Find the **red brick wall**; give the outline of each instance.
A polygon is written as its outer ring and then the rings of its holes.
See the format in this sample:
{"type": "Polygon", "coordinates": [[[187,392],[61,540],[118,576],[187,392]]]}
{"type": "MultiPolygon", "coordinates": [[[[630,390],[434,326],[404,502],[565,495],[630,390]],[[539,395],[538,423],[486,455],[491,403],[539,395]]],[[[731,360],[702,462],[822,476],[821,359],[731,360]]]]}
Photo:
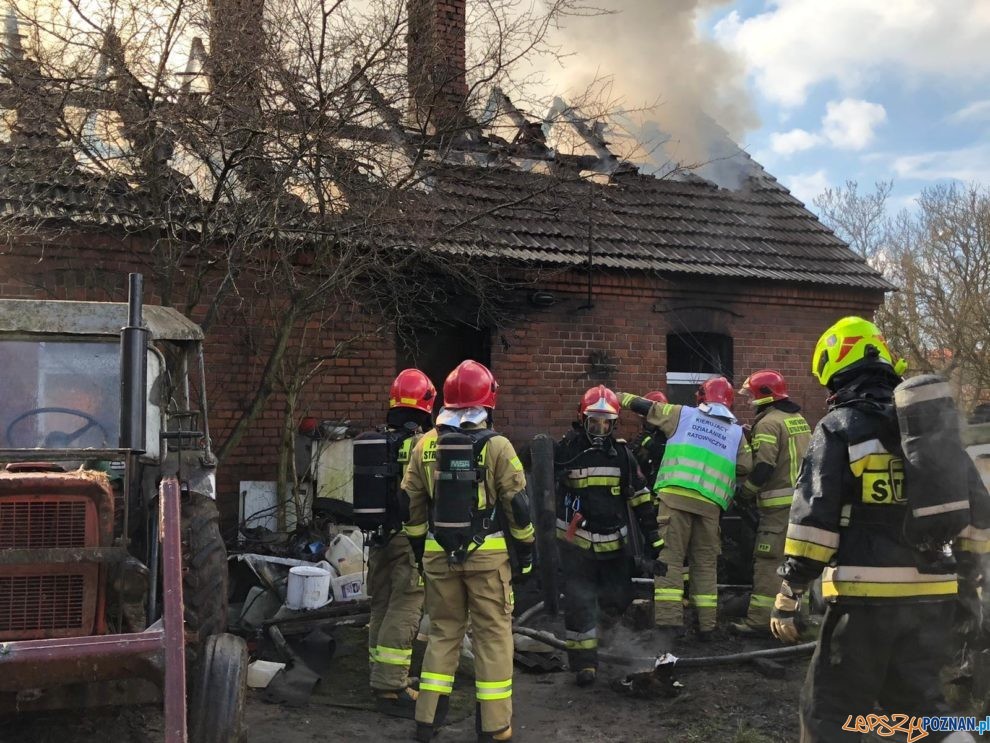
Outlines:
{"type": "MultiPolygon", "coordinates": [[[[539,431],[559,435],[569,425],[582,392],[600,380],[589,377],[589,353],[606,352],[617,368],[605,381],[624,391],[642,393],[663,386],[668,332],[720,332],[734,338],[734,382],[738,385],[748,372],[765,367],[777,368],[788,377],[794,399],[803,404],[814,422],[823,412],[824,391],[810,375],[810,356],[819,334],[835,319],[850,313],[871,314],[881,297],[879,293],[741,282],[687,281],[637,275],[595,275],[594,308],[581,309],[587,298],[584,276],[564,275],[541,287],[559,298],[553,308],[531,308],[523,321],[492,331],[492,367],[501,385],[496,423],[519,446],[539,431]]],[[[362,430],[382,421],[398,357],[392,335],[376,337],[374,320],[343,308],[325,329],[308,328],[295,345],[314,357],[330,353],[337,341],[363,334],[367,337],[327,364],[301,395],[298,413],[324,419],[346,419],[362,430]]],[[[70,249],[9,248],[0,255],[0,296],[124,301],[127,270],[145,270],[150,303],[161,297],[148,266],[131,244],[93,237],[78,240],[70,249]]],[[[262,319],[261,297],[245,297],[211,328],[206,344],[211,427],[214,441],[224,440],[239,412],[248,406],[262,373],[271,332],[262,319]]],[[[221,509],[229,524],[236,516],[238,483],[243,480],[274,480],[285,400],[275,394],[238,446],[221,464],[219,479],[221,509]]],[[[624,415],[622,431],[631,436],[639,427],[635,416],[624,415]]],[[[752,416],[743,403],[735,410],[745,422],[752,416]]],[[[189,313],[193,320],[202,320],[202,306],[189,313]]]]}

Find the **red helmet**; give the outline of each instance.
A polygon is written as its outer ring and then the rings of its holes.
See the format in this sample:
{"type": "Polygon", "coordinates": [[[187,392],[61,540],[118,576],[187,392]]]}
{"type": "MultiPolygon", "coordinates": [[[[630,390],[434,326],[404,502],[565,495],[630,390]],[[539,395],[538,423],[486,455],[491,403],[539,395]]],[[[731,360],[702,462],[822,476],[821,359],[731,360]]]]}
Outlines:
{"type": "Polygon", "coordinates": [[[598,417],[614,420],[618,418],[619,411],[621,406],[618,397],[614,392],[603,385],[599,385],[587,390],[584,394],[578,409],[581,416],[594,414],[598,417]]]}
{"type": "Polygon", "coordinates": [[[400,372],[391,385],[389,403],[389,408],[403,407],[412,408],[428,413],[432,413],[436,397],[436,388],[424,372],[411,367],[400,372]]]}
{"type": "Polygon", "coordinates": [[[751,403],[755,406],[763,405],[771,402],[788,398],[788,391],[785,379],[778,371],[765,369],[754,372],[744,381],[738,393],[751,397],[751,403]]]}
{"type": "Polygon", "coordinates": [[[482,364],[472,360],[465,360],[454,369],[446,378],[443,389],[444,397],[444,407],[452,409],[480,406],[491,409],[495,409],[498,385],[490,370],[482,364]]]}
{"type": "Polygon", "coordinates": [[[669,402],[668,399],[664,393],[660,391],[652,391],[643,396],[644,398],[651,401],[656,402],[667,404],[669,402]]]}
{"type": "Polygon", "coordinates": [[[706,380],[700,387],[697,393],[698,403],[718,404],[719,403],[731,408],[734,398],[734,391],[732,386],[724,376],[718,376],[706,380]]]}

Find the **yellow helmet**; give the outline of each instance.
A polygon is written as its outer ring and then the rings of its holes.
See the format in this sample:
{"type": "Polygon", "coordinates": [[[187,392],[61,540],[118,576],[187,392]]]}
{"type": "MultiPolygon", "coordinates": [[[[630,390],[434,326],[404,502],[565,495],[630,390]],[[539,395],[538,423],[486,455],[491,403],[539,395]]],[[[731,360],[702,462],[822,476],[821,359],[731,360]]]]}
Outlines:
{"type": "Polygon", "coordinates": [[[835,375],[867,363],[887,364],[896,375],[901,376],[906,369],[907,363],[902,359],[895,361],[878,327],[868,320],[855,316],[850,316],[841,319],[824,332],[817,343],[812,360],[812,373],[823,386],[828,386],[835,375]]]}

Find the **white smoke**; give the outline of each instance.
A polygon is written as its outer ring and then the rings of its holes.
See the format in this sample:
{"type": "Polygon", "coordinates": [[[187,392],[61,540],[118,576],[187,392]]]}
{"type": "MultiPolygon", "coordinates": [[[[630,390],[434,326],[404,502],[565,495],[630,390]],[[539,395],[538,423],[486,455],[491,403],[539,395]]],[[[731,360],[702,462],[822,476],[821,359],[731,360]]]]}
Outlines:
{"type": "Polygon", "coordinates": [[[548,78],[566,97],[588,89],[595,79],[610,78],[611,94],[628,110],[640,109],[620,118],[620,125],[642,143],[639,153],[631,158],[643,161],[647,168],[662,172],[678,168],[689,169],[725,188],[738,188],[749,171],[750,162],[734,143],[760,123],[746,91],[743,61],[715,42],[700,36],[698,22],[714,9],[730,0],[600,0],[599,4],[608,15],[569,19],[560,36],[564,51],[572,52],[548,78]]]}

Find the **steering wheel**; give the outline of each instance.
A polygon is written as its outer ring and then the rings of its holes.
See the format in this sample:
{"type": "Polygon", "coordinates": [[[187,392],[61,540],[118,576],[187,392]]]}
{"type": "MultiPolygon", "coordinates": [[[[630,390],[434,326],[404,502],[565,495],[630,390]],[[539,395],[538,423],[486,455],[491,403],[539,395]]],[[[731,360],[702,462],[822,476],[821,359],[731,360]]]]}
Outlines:
{"type": "Polygon", "coordinates": [[[110,435],[104,426],[94,417],[86,412],[74,409],[61,407],[42,407],[28,410],[16,417],[8,424],[5,434],[10,446],[14,448],[25,448],[15,444],[13,432],[16,425],[23,420],[32,416],[47,414],[65,414],[75,416],[84,420],[86,424],[80,428],[70,433],[55,431],[51,432],[45,437],[44,448],[60,449],[69,448],[71,443],[76,440],[95,427],[102,434],[104,446],[109,441],[110,435]]]}

